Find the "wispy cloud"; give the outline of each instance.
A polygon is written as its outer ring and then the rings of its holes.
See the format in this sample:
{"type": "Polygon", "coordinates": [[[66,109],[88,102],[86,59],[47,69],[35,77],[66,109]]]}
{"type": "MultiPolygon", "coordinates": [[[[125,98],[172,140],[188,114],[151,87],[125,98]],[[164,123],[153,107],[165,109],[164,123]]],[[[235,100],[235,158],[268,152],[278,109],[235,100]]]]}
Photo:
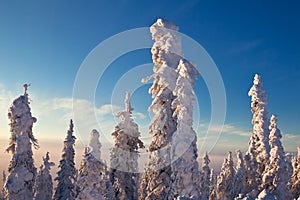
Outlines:
{"type": "Polygon", "coordinates": [[[287,134],[283,134],[282,140],[291,140],[300,141],[300,135],[298,134],[293,134],[285,133],[287,134]]]}
{"type": "MultiPolygon", "coordinates": [[[[215,133],[221,131],[221,134],[224,133],[232,135],[244,136],[245,137],[250,137],[251,133],[251,131],[250,130],[246,130],[242,128],[235,126],[237,125],[229,124],[224,124],[223,126],[221,125],[214,125],[210,126],[209,131],[210,132],[215,133]]],[[[208,124],[200,123],[199,128],[201,130],[208,130],[208,124]]]]}
{"type": "Polygon", "coordinates": [[[244,52],[250,51],[253,50],[258,47],[262,44],[262,40],[255,40],[251,41],[241,42],[237,44],[235,44],[235,46],[230,49],[229,49],[228,53],[231,54],[238,54],[244,52]]]}

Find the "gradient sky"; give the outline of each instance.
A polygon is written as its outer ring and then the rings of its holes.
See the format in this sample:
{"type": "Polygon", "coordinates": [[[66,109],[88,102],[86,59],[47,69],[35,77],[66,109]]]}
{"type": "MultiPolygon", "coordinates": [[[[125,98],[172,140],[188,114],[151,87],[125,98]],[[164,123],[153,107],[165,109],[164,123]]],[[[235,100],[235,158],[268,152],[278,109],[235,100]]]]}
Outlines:
{"type": "MultiPolygon", "coordinates": [[[[67,0],[37,1],[13,1],[0,0],[0,133],[0,140],[6,140],[9,136],[7,110],[12,99],[17,97],[22,91],[21,84],[32,83],[29,92],[32,102],[33,115],[38,117],[38,122],[35,126],[35,133],[38,138],[49,138],[64,139],[68,121],[71,116],[71,101],[74,81],[79,67],[89,53],[100,43],[111,36],[130,29],[150,26],[159,18],[167,19],[177,24],[181,32],[191,37],[204,47],[216,64],[224,81],[227,99],[227,112],[224,130],[215,148],[218,153],[239,148],[245,150],[251,133],[250,99],[247,94],[252,84],[254,74],[259,73],[262,77],[263,82],[268,95],[268,110],[270,114],[278,114],[279,127],[284,135],[283,142],[287,151],[295,151],[300,142],[300,83],[299,79],[300,75],[300,20],[300,1],[225,1],[178,1],[129,1],[125,0],[115,1],[71,1],[67,0]]],[[[96,93],[96,106],[104,127],[102,134],[109,135],[115,124],[111,115],[110,98],[114,86],[123,74],[129,71],[132,67],[151,62],[150,48],[124,55],[111,64],[100,81],[96,93]]],[[[132,95],[132,104],[136,111],[135,117],[140,126],[146,141],[150,136],[145,136],[152,115],[147,113],[147,108],[151,102],[151,97],[147,92],[150,84],[139,87],[132,95]]],[[[210,119],[210,101],[208,91],[201,77],[194,88],[199,101],[200,115],[195,117],[195,124],[201,123],[196,131],[201,138],[210,119]]],[[[123,107],[123,98],[113,104],[116,111],[123,107]]]]}

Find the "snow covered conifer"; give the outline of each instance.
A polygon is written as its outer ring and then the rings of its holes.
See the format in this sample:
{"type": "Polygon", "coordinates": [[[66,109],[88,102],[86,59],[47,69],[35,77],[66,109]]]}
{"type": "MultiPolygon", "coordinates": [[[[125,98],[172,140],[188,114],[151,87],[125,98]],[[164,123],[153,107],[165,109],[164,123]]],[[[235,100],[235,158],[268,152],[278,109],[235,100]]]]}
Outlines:
{"type": "Polygon", "coordinates": [[[177,80],[175,89],[173,93],[176,97],[171,106],[175,109],[173,116],[177,116],[177,129],[172,138],[172,167],[173,187],[175,190],[177,195],[188,198],[200,198],[200,189],[199,185],[200,179],[200,173],[198,166],[197,157],[198,157],[196,144],[197,140],[196,132],[192,129],[193,121],[193,105],[195,101],[193,86],[199,75],[199,73],[195,66],[186,60],[181,59],[178,66],[177,71],[179,75],[177,80]]]}
{"type": "Polygon", "coordinates": [[[217,184],[216,175],[214,174],[214,170],[212,167],[211,171],[210,175],[211,173],[210,181],[211,185],[210,190],[209,200],[217,200],[217,196],[216,192],[217,184]]]}
{"type": "Polygon", "coordinates": [[[261,188],[263,189],[267,189],[279,199],[286,199],[287,194],[288,196],[287,186],[289,179],[290,175],[288,173],[287,164],[285,160],[285,155],[284,150],[280,141],[280,140],[282,136],[280,131],[277,127],[277,118],[274,114],[273,116],[272,114],[269,128],[270,130],[270,145],[271,149],[270,156],[270,161],[268,165],[266,166],[265,171],[263,175],[261,188]]]}
{"type": "Polygon", "coordinates": [[[153,100],[151,106],[149,107],[149,111],[153,111],[154,115],[149,131],[152,136],[152,141],[148,149],[149,157],[142,180],[141,186],[139,192],[139,199],[165,199],[172,198],[174,194],[171,188],[172,184],[171,177],[171,168],[170,145],[172,136],[176,129],[176,119],[173,115],[172,102],[175,98],[172,92],[175,88],[177,76],[176,69],[181,58],[181,44],[177,26],[170,22],[160,19],[151,26],[150,31],[155,42],[151,50],[152,54],[152,58],[154,63],[153,74],[154,81],[152,86],[149,91],[152,95],[153,100]]]}
{"type": "Polygon", "coordinates": [[[246,154],[247,158],[248,159],[246,163],[251,165],[251,167],[247,167],[246,170],[255,170],[255,172],[251,171],[246,172],[247,175],[252,174],[252,177],[245,177],[249,180],[247,180],[249,190],[253,190],[256,186],[255,181],[259,186],[261,183],[261,178],[258,177],[263,173],[268,161],[269,157],[270,150],[269,141],[269,131],[268,127],[269,127],[268,115],[266,105],[267,107],[267,96],[260,77],[257,73],[254,78],[253,85],[249,91],[248,95],[251,96],[251,104],[253,116],[252,121],[253,126],[253,130],[252,135],[249,142],[249,148],[246,154]]]}
{"type": "Polygon", "coordinates": [[[49,162],[50,158],[49,157],[49,152],[47,152],[45,158],[43,158],[43,165],[40,166],[40,170],[37,176],[35,184],[35,200],[48,200],[52,199],[53,191],[53,186],[52,177],[50,171],[51,167],[55,165],[53,162],[49,162]]]}
{"type": "Polygon", "coordinates": [[[106,166],[102,159],[100,158],[101,152],[101,144],[99,141],[99,136],[100,136],[98,131],[94,129],[90,135],[90,140],[89,144],[90,148],[87,147],[85,150],[84,156],[80,166],[78,178],[76,184],[76,199],[81,200],[91,199],[98,200],[111,200],[115,199],[112,191],[112,187],[111,183],[107,174],[108,174],[106,166]]]}
{"type": "Polygon", "coordinates": [[[9,145],[7,149],[8,152],[12,152],[13,155],[9,165],[8,171],[8,175],[5,183],[5,187],[6,199],[14,199],[23,200],[33,199],[34,196],[33,191],[34,184],[36,176],[36,169],[34,165],[33,155],[32,150],[32,142],[35,147],[38,147],[37,142],[33,135],[32,129],[33,125],[37,120],[36,118],[32,116],[29,105],[29,98],[27,93],[27,89],[28,85],[24,84],[25,91],[23,95],[14,100],[11,106],[8,111],[8,117],[10,121],[10,129],[11,135],[9,145]]]}
{"type": "Polygon", "coordinates": [[[211,174],[212,172],[210,167],[209,166],[210,160],[208,155],[207,152],[203,158],[202,165],[201,182],[200,180],[201,195],[200,199],[204,200],[208,200],[210,195],[211,186],[212,186],[211,180],[212,176],[211,174]]]}
{"type": "Polygon", "coordinates": [[[298,158],[294,157],[292,161],[293,170],[292,179],[292,186],[291,190],[292,192],[293,198],[297,199],[300,198],[300,147],[298,147],[298,158]]]}
{"type": "Polygon", "coordinates": [[[75,156],[75,152],[74,148],[75,142],[76,137],[73,134],[73,129],[74,125],[72,120],[70,120],[69,129],[67,133],[66,139],[64,141],[64,146],[62,155],[62,159],[60,161],[59,168],[60,168],[55,179],[58,182],[54,196],[54,200],[71,200],[75,199],[74,182],[76,181],[77,171],[75,167],[74,156],[75,156]]]}
{"type": "Polygon", "coordinates": [[[235,176],[234,185],[234,196],[236,196],[240,194],[244,194],[246,186],[245,171],[244,165],[244,161],[243,156],[240,150],[238,150],[236,151],[237,155],[237,164],[235,176]]]}
{"type": "Polygon", "coordinates": [[[217,198],[219,199],[226,200],[230,200],[234,199],[234,184],[235,172],[233,160],[231,152],[228,152],[228,158],[225,158],[225,159],[222,166],[221,171],[217,179],[217,198]]]}
{"type": "Polygon", "coordinates": [[[125,101],[125,110],[117,114],[117,117],[121,118],[122,121],[115,127],[115,132],[111,133],[114,138],[115,146],[112,148],[110,162],[111,160],[111,170],[110,175],[111,179],[115,192],[116,199],[124,200],[128,199],[137,200],[138,198],[138,188],[139,184],[138,167],[138,159],[139,155],[138,150],[140,148],[144,148],[143,142],[139,139],[140,133],[138,129],[138,125],[133,121],[132,117],[132,113],[133,109],[130,103],[130,93],[127,91],[125,101]]]}
{"type": "Polygon", "coordinates": [[[246,183],[245,192],[247,193],[251,192],[252,193],[257,193],[258,187],[258,183],[257,178],[258,180],[260,175],[256,172],[257,165],[255,149],[255,141],[254,137],[256,136],[251,136],[253,137],[250,141],[248,150],[245,156],[244,157],[245,175],[246,183]]]}

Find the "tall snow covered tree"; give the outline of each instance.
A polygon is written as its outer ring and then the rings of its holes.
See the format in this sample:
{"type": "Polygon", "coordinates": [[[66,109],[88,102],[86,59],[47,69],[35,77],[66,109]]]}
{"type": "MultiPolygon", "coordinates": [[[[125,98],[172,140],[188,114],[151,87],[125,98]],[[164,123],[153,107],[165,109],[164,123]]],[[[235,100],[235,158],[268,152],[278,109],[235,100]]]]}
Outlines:
{"type": "Polygon", "coordinates": [[[49,162],[50,158],[49,157],[49,152],[47,152],[46,155],[47,156],[43,158],[43,165],[40,166],[40,170],[37,176],[35,186],[35,200],[48,200],[52,199],[53,191],[53,186],[52,177],[50,171],[51,167],[55,165],[53,162],[49,162]]]}
{"type": "Polygon", "coordinates": [[[222,166],[221,171],[217,179],[217,191],[216,191],[218,200],[219,199],[226,200],[230,200],[234,199],[235,196],[234,191],[234,184],[235,172],[233,160],[231,152],[228,152],[228,158],[225,158],[225,159],[222,166]]]}
{"type": "Polygon", "coordinates": [[[270,129],[270,148],[271,146],[270,159],[269,164],[266,166],[265,171],[263,175],[261,188],[263,189],[267,189],[279,199],[287,199],[288,196],[289,198],[287,187],[288,182],[291,175],[286,173],[290,170],[287,169],[288,166],[285,160],[285,154],[280,140],[282,137],[280,130],[277,127],[277,118],[274,114],[271,117],[269,129],[270,129]]]}
{"type": "Polygon", "coordinates": [[[75,164],[74,159],[75,153],[74,146],[76,137],[73,134],[73,130],[74,126],[72,120],[70,120],[69,129],[67,133],[66,139],[64,141],[64,146],[62,155],[62,159],[60,161],[59,168],[60,168],[55,179],[58,183],[55,191],[54,198],[56,200],[71,200],[75,199],[74,181],[75,182],[76,181],[77,171],[75,167],[75,164]]]}
{"type": "Polygon", "coordinates": [[[244,194],[246,186],[245,171],[244,165],[244,161],[243,156],[240,150],[238,150],[236,151],[237,155],[237,164],[235,177],[234,184],[234,196],[236,196],[240,194],[244,194]]]}
{"type": "Polygon", "coordinates": [[[152,141],[148,149],[149,154],[149,158],[145,168],[139,193],[139,199],[145,200],[154,199],[165,199],[172,198],[174,194],[171,188],[171,168],[170,145],[172,136],[176,129],[176,119],[173,115],[172,102],[175,98],[172,92],[175,88],[177,76],[176,69],[181,58],[181,44],[177,26],[170,22],[158,18],[157,22],[152,25],[150,29],[153,38],[155,42],[151,50],[154,66],[153,70],[154,74],[150,77],[154,78],[153,84],[149,91],[152,95],[153,100],[151,106],[149,107],[149,111],[153,111],[154,115],[149,131],[152,136],[152,141]]]}
{"type": "Polygon", "coordinates": [[[125,110],[117,114],[117,117],[121,118],[122,121],[115,127],[115,130],[112,134],[115,144],[111,151],[111,155],[110,159],[111,165],[111,171],[110,175],[111,179],[115,192],[116,199],[124,200],[128,199],[137,200],[138,198],[139,175],[138,172],[138,159],[139,155],[138,150],[140,148],[144,148],[143,142],[139,139],[140,133],[138,129],[138,125],[133,121],[132,117],[132,113],[133,109],[130,103],[130,93],[127,91],[125,101],[125,110]]]}
{"type": "Polygon", "coordinates": [[[293,198],[297,199],[300,198],[300,147],[298,147],[298,158],[294,157],[292,161],[293,170],[292,179],[292,186],[291,190],[292,192],[293,198]]]}
{"type": "Polygon", "coordinates": [[[248,94],[251,98],[251,104],[253,116],[252,121],[253,126],[253,130],[252,135],[249,142],[249,148],[246,154],[247,158],[246,164],[250,164],[251,166],[246,167],[246,170],[251,170],[246,172],[248,176],[246,177],[248,185],[249,191],[254,190],[256,186],[255,181],[259,186],[261,183],[261,177],[260,177],[263,173],[268,161],[269,157],[270,150],[269,141],[269,128],[268,130],[269,125],[267,109],[266,110],[267,102],[267,96],[260,77],[257,73],[254,78],[253,85],[250,90],[248,94]],[[248,177],[251,173],[252,177],[248,177]],[[255,172],[251,171],[255,169],[255,172]]]}
{"type": "Polygon", "coordinates": [[[210,195],[210,192],[212,184],[211,182],[212,174],[211,176],[212,171],[210,167],[209,168],[210,160],[208,155],[207,152],[203,158],[202,165],[201,182],[200,180],[201,195],[200,199],[203,200],[208,200],[210,195]]]}
{"type": "Polygon", "coordinates": [[[172,168],[173,188],[179,197],[191,198],[200,199],[200,173],[198,167],[197,157],[198,157],[196,144],[197,140],[196,132],[192,129],[193,121],[193,108],[192,106],[195,102],[193,86],[199,75],[199,73],[195,66],[190,63],[186,60],[181,59],[177,69],[179,75],[177,80],[175,89],[173,93],[176,97],[171,106],[175,109],[173,116],[177,116],[177,129],[172,138],[172,168]]]}
{"type": "Polygon", "coordinates": [[[10,128],[11,136],[9,146],[7,149],[8,152],[12,152],[13,155],[9,165],[7,179],[5,184],[6,196],[7,199],[14,199],[23,200],[33,199],[34,196],[33,189],[36,176],[36,169],[34,165],[33,155],[32,150],[32,142],[36,148],[38,147],[37,142],[33,135],[32,129],[33,125],[37,120],[36,118],[32,116],[29,105],[29,98],[27,92],[27,87],[30,85],[24,84],[25,91],[23,95],[14,100],[8,112],[8,117],[10,121],[10,128]]]}
{"type": "Polygon", "coordinates": [[[78,179],[76,182],[76,199],[81,200],[87,200],[85,199],[94,200],[111,200],[115,199],[114,196],[113,189],[108,176],[107,168],[105,164],[101,158],[101,144],[99,141],[99,136],[100,136],[98,131],[94,129],[90,135],[90,140],[89,144],[90,148],[86,147],[84,156],[79,171],[78,179]]]}

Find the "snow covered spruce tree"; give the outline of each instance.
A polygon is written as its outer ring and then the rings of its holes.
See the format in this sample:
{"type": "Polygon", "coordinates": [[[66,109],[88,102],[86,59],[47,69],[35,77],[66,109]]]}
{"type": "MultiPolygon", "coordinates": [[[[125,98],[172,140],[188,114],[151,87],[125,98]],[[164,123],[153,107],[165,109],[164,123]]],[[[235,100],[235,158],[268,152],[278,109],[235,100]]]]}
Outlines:
{"type": "Polygon", "coordinates": [[[76,199],[81,200],[91,199],[96,200],[111,200],[115,199],[112,186],[109,179],[106,164],[102,161],[101,156],[101,144],[99,141],[99,132],[94,129],[90,135],[90,140],[89,144],[90,148],[86,146],[84,155],[79,171],[78,179],[75,186],[76,190],[76,199]]]}
{"type": "Polygon", "coordinates": [[[212,171],[210,167],[209,166],[210,160],[208,155],[207,152],[203,158],[202,165],[201,178],[200,185],[201,191],[201,195],[200,199],[203,200],[208,200],[210,195],[210,192],[212,184],[211,182],[212,174],[211,176],[212,171]]]}
{"type": "Polygon", "coordinates": [[[52,177],[50,171],[51,167],[55,165],[53,162],[49,162],[50,158],[49,157],[49,152],[47,152],[45,158],[43,158],[43,165],[40,166],[40,170],[37,176],[35,186],[35,200],[48,200],[52,199],[53,191],[53,186],[52,177]]]}
{"type": "Polygon", "coordinates": [[[13,155],[8,168],[8,175],[5,183],[5,187],[6,199],[31,200],[34,196],[33,189],[36,176],[36,169],[34,165],[33,155],[32,150],[32,142],[34,147],[38,147],[37,141],[33,135],[32,129],[33,125],[37,120],[36,118],[32,116],[29,105],[29,98],[27,92],[27,87],[30,85],[24,84],[25,91],[23,95],[14,100],[11,106],[8,111],[8,117],[10,121],[10,129],[11,135],[9,145],[7,149],[8,152],[12,152],[13,155]]]}
{"type": "Polygon", "coordinates": [[[221,171],[217,179],[217,199],[227,200],[231,200],[234,199],[235,196],[234,191],[234,186],[235,172],[233,160],[231,152],[228,152],[228,158],[225,158],[225,159],[222,166],[221,171]]]}
{"type": "Polygon", "coordinates": [[[138,159],[139,155],[138,150],[140,148],[144,148],[143,142],[139,139],[140,133],[138,129],[138,125],[133,121],[132,117],[132,113],[133,109],[130,103],[130,93],[127,91],[125,101],[125,110],[117,114],[117,117],[121,118],[122,121],[115,127],[115,130],[112,134],[115,144],[111,151],[111,158],[110,156],[111,168],[110,177],[114,188],[116,199],[125,200],[127,199],[136,200],[138,199],[138,188],[139,184],[138,163],[138,159]]]}
{"type": "Polygon", "coordinates": [[[247,165],[251,165],[246,167],[246,179],[248,186],[248,192],[257,189],[257,185],[261,185],[261,174],[263,174],[265,168],[269,158],[270,149],[269,142],[269,128],[268,130],[269,125],[267,109],[266,110],[267,102],[267,96],[260,77],[257,73],[254,78],[253,85],[250,90],[248,94],[251,98],[251,104],[253,116],[252,121],[253,127],[253,131],[249,143],[249,148],[246,154],[245,160],[247,165]]]}
{"type": "Polygon", "coordinates": [[[300,147],[298,147],[298,158],[294,157],[292,161],[293,170],[292,179],[292,186],[291,190],[292,192],[293,198],[297,199],[300,198],[300,147]]]}
{"type": "Polygon", "coordinates": [[[263,175],[261,189],[267,189],[275,196],[280,200],[289,199],[290,195],[289,197],[287,187],[288,182],[291,175],[286,173],[291,170],[288,169],[288,163],[285,162],[285,154],[280,140],[282,137],[280,130],[277,127],[277,117],[273,114],[271,117],[269,129],[270,129],[270,148],[271,146],[270,159],[269,163],[266,167],[263,175]]]}
{"type": "Polygon", "coordinates": [[[237,155],[237,164],[235,176],[234,184],[234,193],[236,197],[239,194],[244,194],[246,186],[245,171],[244,165],[244,161],[243,156],[240,150],[238,150],[236,151],[237,155]]]}
{"type": "Polygon", "coordinates": [[[177,129],[172,138],[172,169],[173,189],[175,190],[176,196],[187,198],[200,199],[200,173],[197,160],[198,155],[197,152],[197,136],[192,127],[193,121],[193,108],[192,106],[195,102],[193,86],[199,75],[199,73],[195,66],[186,60],[181,59],[177,69],[179,75],[177,80],[175,89],[173,93],[176,97],[171,106],[175,109],[173,116],[177,116],[177,129]]]}
{"type": "Polygon", "coordinates": [[[181,58],[181,44],[177,26],[170,22],[158,18],[157,22],[152,25],[150,29],[153,38],[155,42],[151,50],[154,67],[153,69],[154,73],[150,78],[154,78],[153,86],[148,90],[152,95],[153,100],[151,106],[149,107],[149,111],[153,111],[154,115],[149,131],[152,136],[152,141],[148,148],[149,158],[143,176],[139,193],[139,199],[143,200],[156,199],[169,199],[175,196],[171,188],[172,184],[171,177],[171,168],[170,145],[172,136],[176,129],[176,117],[172,117],[174,111],[171,106],[173,101],[175,98],[172,92],[175,88],[177,76],[176,69],[181,58]]]}
{"type": "Polygon", "coordinates": [[[56,200],[71,200],[75,199],[74,181],[75,182],[76,181],[77,171],[75,167],[75,164],[74,159],[75,153],[74,146],[76,137],[73,134],[73,130],[74,126],[72,120],[70,120],[69,129],[67,132],[66,140],[65,138],[64,142],[64,146],[62,156],[62,158],[58,167],[60,168],[55,179],[58,183],[55,191],[54,198],[56,200]]]}

